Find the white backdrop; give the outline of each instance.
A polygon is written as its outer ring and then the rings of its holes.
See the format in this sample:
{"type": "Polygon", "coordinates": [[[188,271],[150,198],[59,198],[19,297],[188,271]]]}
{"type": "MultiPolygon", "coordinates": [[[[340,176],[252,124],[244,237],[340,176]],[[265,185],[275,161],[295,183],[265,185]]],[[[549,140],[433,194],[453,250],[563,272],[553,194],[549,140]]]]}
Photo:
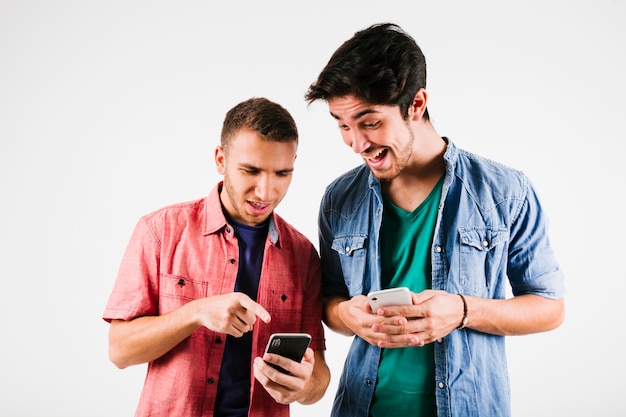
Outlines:
{"type": "MultiPolygon", "coordinates": [[[[252,96],[265,96],[286,106],[298,121],[301,137],[294,181],[278,212],[317,243],[316,216],[323,187],[333,178],[361,161],[343,144],[323,102],[307,108],[302,96],[337,47],[357,30],[379,21],[397,22],[414,36],[428,57],[430,112],[436,129],[462,147],[524,170],[535,184],[551,218],[552,243],[567,275],[567,318],[555,332],[508,339],[514,416],[625,415],[623,398],[625,361],[620,341],[625,320],[624,225],[620,194],[624,188],[623,157],[626,57],[626,3],[622,0],[568,1],[528,1],[509,6],[497,1],[385,2],[347,1],[279,2],[0,0],[0,338],[0,415],[7,417],[63,417],[132,416],[143,381],[145,365],[118,370],[107,358],[107,324],[100,319],[132,228],[141,215],[167,204],[203,197],[219,178],[212,162],[224,113],[237,102],[252,96]]],[[[292,407],[294,416],[328,415],[350,339],[327,332],[328,358],[333,377],[326,396],[317,405],[292,407]]]]}

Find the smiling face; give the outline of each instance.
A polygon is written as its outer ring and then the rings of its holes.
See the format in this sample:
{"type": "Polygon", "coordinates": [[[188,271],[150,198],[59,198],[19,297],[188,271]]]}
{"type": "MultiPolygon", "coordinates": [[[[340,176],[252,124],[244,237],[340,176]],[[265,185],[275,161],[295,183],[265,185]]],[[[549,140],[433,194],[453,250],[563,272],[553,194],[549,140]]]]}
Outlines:
{"type": "Polygon", "coordinates": [[[345,96],[328,99],[329,110],[332,116],[337,120],[344,143],[352,148],[354,152],[360,154],[372,171],[375,177],[382,181],[391,181],[399,175],[408,164],[413,154],[414,136],[407,121],[403,119],[398,106],[378,105],[371,105],[353,96],[345,96]]]}
{"type": "Polygon", "coordinates": [[[278,142],[265,140],[259,135],[249,130],[239,130],[232,139],[226,151],[220,146],[216,147],[215,158],[218,172],[225,177],[220,197],[222,204],[229,216],[238,222],[250,225],[259,225],[264,223],[286,194],[292,178],[297,148],[297,141],[278,142]]]}

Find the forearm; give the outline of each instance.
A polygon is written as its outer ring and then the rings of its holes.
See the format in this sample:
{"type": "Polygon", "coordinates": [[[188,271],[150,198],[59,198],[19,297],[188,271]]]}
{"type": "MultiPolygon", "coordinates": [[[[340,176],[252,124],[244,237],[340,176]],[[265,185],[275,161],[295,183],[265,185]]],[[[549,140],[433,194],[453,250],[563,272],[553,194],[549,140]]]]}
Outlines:
{"type": "Polygon", "coordinates": [[[325,324],[332,330],[336,332],[347,336],[351,336],[355,334],[341,318],[339,310],[341,303],[347,300],[346,298],[337,296],[329,297],[324,299],[324,314],[323,319],[325,324]]]}
{"type": "Polygon", "coordinates": [[[564,299],[555,300],[533,295],[523,295],[504,300],[497,300],[466,296],[468,307],[468,319],[467,328],[486,333],[500,335],[523,335],[547,331],[557,328],[564,320],[564,299]]]}
{"type": "Polygon", "coordinates": [[[198,328],[199,324],[194,320],[192,305],[188,304],[170,313],[160,316],[145,316],[126,321],[120,320],[112,320],[109,335],[109,358],[119,368],[124,368],[129,366],[148,362],[163,356],[198,328]]]}

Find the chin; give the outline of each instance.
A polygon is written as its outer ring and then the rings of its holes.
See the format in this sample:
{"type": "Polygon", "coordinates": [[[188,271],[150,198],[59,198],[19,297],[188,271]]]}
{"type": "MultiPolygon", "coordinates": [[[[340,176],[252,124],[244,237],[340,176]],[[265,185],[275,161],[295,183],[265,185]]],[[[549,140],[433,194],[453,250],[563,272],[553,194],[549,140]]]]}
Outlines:
{"type": "Polygon", "coordinates": [[[389,171],[385,171],[383,172],[372,170],[373,176],[381,182],[390,182],[394,179],[398,177],[399,173],[400,172],[394,172],[390,173],[389,171]]]}

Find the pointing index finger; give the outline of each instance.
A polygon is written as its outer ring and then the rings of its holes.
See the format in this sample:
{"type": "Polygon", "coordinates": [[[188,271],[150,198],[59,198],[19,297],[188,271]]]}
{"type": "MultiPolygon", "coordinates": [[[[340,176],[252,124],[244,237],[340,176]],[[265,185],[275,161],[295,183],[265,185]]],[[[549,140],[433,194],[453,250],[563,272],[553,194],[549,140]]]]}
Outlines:
{"type": "Polygon", "coordinates": [[[268,311],[264,309],[261,305],[255,302],[248,298],[240,299],[240,305],[257,316],[265,323],[270,323],[271,317],[268,311]]]}

